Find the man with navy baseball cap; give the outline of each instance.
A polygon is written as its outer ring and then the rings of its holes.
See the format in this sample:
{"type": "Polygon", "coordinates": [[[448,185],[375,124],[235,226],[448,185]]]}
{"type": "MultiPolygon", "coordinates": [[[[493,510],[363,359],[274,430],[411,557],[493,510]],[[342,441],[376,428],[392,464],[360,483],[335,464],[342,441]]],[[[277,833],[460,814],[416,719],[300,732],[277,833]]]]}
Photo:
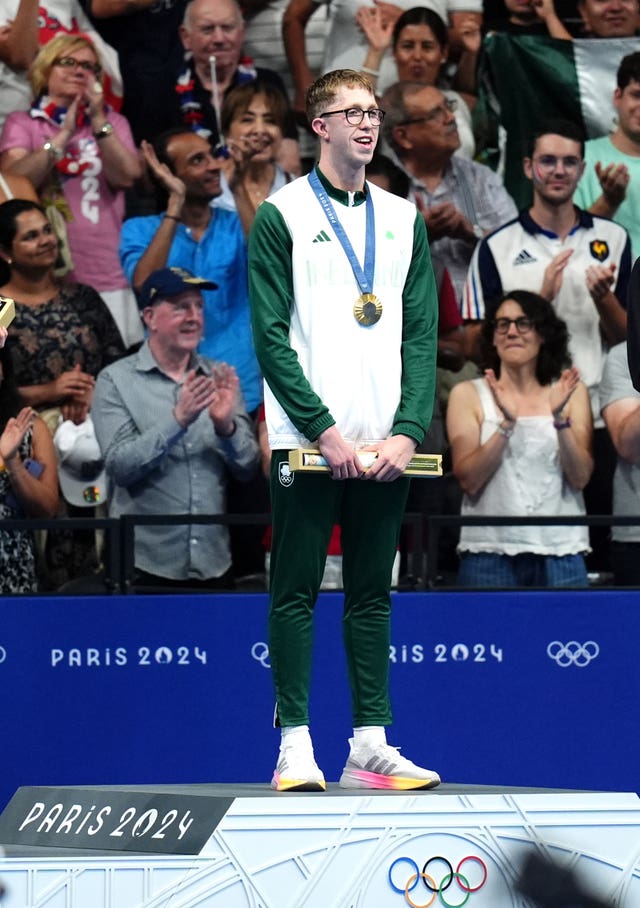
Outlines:
{"type": "Polygon", "coordinates": [[[138,294],[138,304],[141,310],[157,301],[181,294],[183,291],[217,289],[216,283],[194,275],[185,269],[178,267],[166,267],[152,272],[143,284],[138,294]]]}
{"type": "MultiPolygon", "coordinates": [[[[258,463],[258,443],[245,408],[235,370],[226,363],[210,361],[196,352],[203,330],[203,291],[216,285],[176,266],[152,272],[140,289],[138,301],[148,336],[138,351],[106,368],[98,375],[91,412],[112,490],[109,516],[224,513],[227,469],[237,479],[250,479],[258,463]]],[[[161,523],[136,527],[134,585],[143,589],[153,587],[201,589],[225,588],[233,585],[227,527],[220,525],[165,525],[161,523]]]]}

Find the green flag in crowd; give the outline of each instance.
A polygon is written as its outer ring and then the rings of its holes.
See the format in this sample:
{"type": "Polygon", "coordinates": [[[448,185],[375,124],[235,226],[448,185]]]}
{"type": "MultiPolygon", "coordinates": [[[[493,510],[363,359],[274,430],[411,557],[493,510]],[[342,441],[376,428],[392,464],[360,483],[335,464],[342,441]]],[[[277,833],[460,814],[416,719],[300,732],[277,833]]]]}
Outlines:
{"type": "Polygon", "coordinates": [[[478,159],[502,173],[505,185],[520,210],[531,204],[531,186],[522,171],[522,158],[527,155],[529,139],[533,131],[550,119],[561,118],[571,120],[583,128],[586,139],[608,134],[613,128],[615,111],[612,100],[618,67],[623,57],[640,49],[640,38],[590,39],[561,40],[535,36],[514,36],[503,33],[490,33],[484,40],[479,70],[479,97],[473,117],[478,141],[478,159]]]}

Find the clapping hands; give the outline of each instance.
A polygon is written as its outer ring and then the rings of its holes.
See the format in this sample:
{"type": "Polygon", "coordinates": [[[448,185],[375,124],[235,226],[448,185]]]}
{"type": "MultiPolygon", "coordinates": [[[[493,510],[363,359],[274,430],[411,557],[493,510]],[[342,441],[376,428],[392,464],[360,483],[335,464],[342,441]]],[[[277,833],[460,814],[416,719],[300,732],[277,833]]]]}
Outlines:
{"type": "Polygon", "coordinates": [[[600,264],[589,266],[586,271],[586,286],[592,298],[596,304],[602,301],[606,295],[610,292],[615,280],[615,275],[616,267],[615,263],[609,263],[608,265],[600,264]]]}
{"type": "Polygon", "coordinates": [[[600,162],[596,162],[594,169],[598,178],[603,194],[606,200],[613,208],[616,208],[625,200],[627,188],[630,180],[630,174],[626,165],[622,163],[603,166],[600,162]]]}
{"type": "Polygon", "coordinates": [[[169,194],[177,199],[181,205],[185,199],[186,190],[184,182],[175,175],[166,164],[160,162],[152,145],[144,139],[141,143],[141,151],[148,168],[158,181],[169,194]]]}
{"type": "Polygon", "coordinates": [[[356,11],[355,21],[365,36],[369,45],[374,49],[382,52],[387,50],[391,43],[395,23],[395,19],[388,16],[380,6],[363,6],[356,11]]]}
{"type": "Polygon", "coordinates": [[[504,419],[510,423],[515,423],[517,419],[517,414],[512,405],[507,406],[504,400],[503,390],[497,378],[493,369],[486,369],[484,375],[490,389],[496,405],[503,415],[504,419]]]}
{"type": "Polygon", "coordinates": [[[230,435],[233,430],[233,416],[237,407],[239,391],[239,381],[234,368],[221,362],[214,367],[212,375],[197,374],[193,369],[188,372],[180,390],[174,412],[175,418],[183,428],[187,428],[206,408],[217,432],[222,435],[230,435]]]}
{"type": "Polygon", "coordinates": [[[580,376],[577,368],[575,366],[563,371],[558,381],[551,386],[550,397],[550,403],[553,416],[556,421],[560,419],[563,411],[570,398],[576,389],[580,382],[580,376]]]}
{"type": "Polygon", "coordinates": [[[213,377],[215,387],[211,403],[209,407],[209,414],[218,433],[222,435],[228,435],[232,434],[234,426],[233,416],[238,404],[239,390],[239,380],[234,368],[221,362],[214,368],[213,377]]]}
{"type": "Polygon", "coordinates": [[[10,418],[7,422],[5,427],[0,437],[0,456],[5,464],[9,463],[15,456],[27,432],[32,425],[35,417],[35,412],[29,407],[24,407],[15,418],[10,418]]]}

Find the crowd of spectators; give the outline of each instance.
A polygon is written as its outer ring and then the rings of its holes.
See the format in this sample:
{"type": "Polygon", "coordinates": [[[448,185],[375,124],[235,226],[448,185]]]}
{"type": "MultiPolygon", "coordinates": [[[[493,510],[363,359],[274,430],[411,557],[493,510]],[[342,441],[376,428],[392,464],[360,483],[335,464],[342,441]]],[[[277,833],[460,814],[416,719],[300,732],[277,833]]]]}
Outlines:
{"type": "MultiPolygon", "coordinates": [[[[635,258],[640,255],[640,5],[635,0],[395,0],[0,0],[0,295],[14,300],[15,318],[0,334],[0,517],[248,514],[269,512],[268,486],[258,460],[269,456],[261,433],[263,388],[250,330],[246,243],[257,208],[269,195],[314,166],[318,151],[305,119],[305,91],[319,73],[347,67],[368,77],[385,115],[367,179],[414,202],[426,224],[439,297],[438,377],[433,425],[421,450],[444,455],[445,477],[414,481],[408,510],[482,516],[639,515],[640,402],[635,258]],[[95,453],[79,469],[73,497],[57,486],[76,436],[95,453]]],[[[444,579],[469,587],[512,585],[585,585],[599,578],[637,585],[640,525],[599,529],[466,527],[439,540],[444,579]]],[[[266,581],[264,526],[143,526],[135,546],[135,583],[141,588],[219,589],[266,581]]],[[[99,576],[104,556],[100,534],[90,532],[1,530],[2,593],[32,593],[99,576]]],[[[338,528],[331,553],[339,555],[338,528]]]]}

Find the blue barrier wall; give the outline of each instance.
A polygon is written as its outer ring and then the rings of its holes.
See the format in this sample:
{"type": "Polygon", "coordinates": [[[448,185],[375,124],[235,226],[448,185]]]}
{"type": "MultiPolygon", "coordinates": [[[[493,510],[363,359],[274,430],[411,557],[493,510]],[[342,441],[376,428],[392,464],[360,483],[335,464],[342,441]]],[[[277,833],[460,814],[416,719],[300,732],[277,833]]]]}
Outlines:
{"type": "MultiPolygon", "coordinates": [[[[0,603],[0,810],[20,785],[142,784],[204,782],[266,782],[271,778],[279,737],[271,726],[273,703],[266,638],[266,595],[236,595],[174,597],[4,598],[0,603]]],[[[388,733],[389,743],[402,744],[408,757],[437,769],[445,782],[638,791],[638,734],[640,611],[637,592],[582,592],[397,594],[394,599],[391,664],[394,723],[388,733]]],[[[340,631],[341,595],[323,593],[317,608],[312,720],[316,755],[329,781],[337,779],[346,756],[351,717],[340,631]]]]}

